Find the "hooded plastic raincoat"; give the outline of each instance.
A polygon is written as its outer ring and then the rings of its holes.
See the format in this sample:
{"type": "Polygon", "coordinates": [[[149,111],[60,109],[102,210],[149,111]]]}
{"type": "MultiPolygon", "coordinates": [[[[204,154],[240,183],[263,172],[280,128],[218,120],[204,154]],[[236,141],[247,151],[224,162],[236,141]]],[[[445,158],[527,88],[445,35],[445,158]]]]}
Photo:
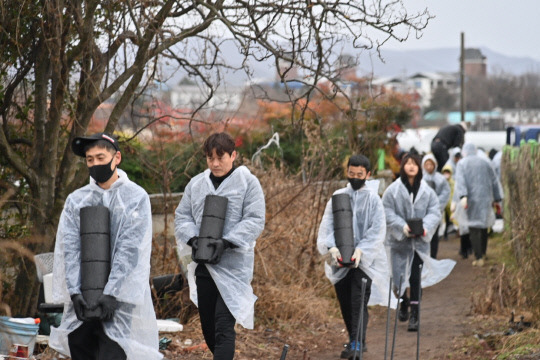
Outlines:
{"type": "MultiPolygon", "coordinates": [[[[386,231],[385,216],[381,200],[377,193],[379,180],[366,181],[365,186],[356,191],[349,184],[344,188],[337,190],[333,195],[346,193],[350,196],[353,213],[353,230],[355,247],[362,250],[361,260],[359,266],[372,280],[371,293],[368,305],[388,305],[388,285],[390,277],[388,263],[384,245],[384,239],[386,231]]],[[[323,255],[327,254],[329,248],[336,246],[334,235],[334,224],[332,208],[332,198],[327,203],[319,229],[317,243],[318,250],[323,255]]],[[[345,277],[350,269],[336,266],[325,263],[325,272],[328,279],[334,284],[345,277]]],[[[397,299],[392,295],[391,308],[397,307],[397,299]]]]}
{"type": "MultiPolygon", "coordinates": [[[[495,217],[492,205],[494,201],[501,201],[503,197],[500,183],[489,161],[477,155],[476,147],[471,142],[464,145],[463,150],[465,157],[457,163],[457,167],[455,181],[455,197],[458,199],[467,196],[467,203],[466,216],[468,227],[479,228],[489,228],[495,223],[495,217]]],[[[458,217],[459,222],[463,221],[458,217]]]]}
{"type": "Polygon", "coordinates": [[[61,353],[69,356],[68,335],[82,324],[76,317],[70,295],[81,293],[80,260],[80,209],[87,206],[105,205],[110,211],[111,272],[103,294],[114,296],[118,302],[118,307],[112,320],[103,322],[104,332],[121,346],[130,360],[162,359],[162,355],[158,350],[159,343],[157,325],[149,284],[152,231],[151,212],[149,197],[143,189],[128,179],[127,174],[118,168],[119,179],[108,189],[101,189],[92,178],[89,184],[71,193],[67,198],[61,215],[56,238],[53,274],[53,302],[64,303],[64,312],[60,326],[52,329],[49,343],[51,347],[61,353]]]}
{"type": "Polygon", "coordinates": [[[502,179],[501,170],[502,152],[500,149],[494,156],[492,160],[491,159],[492,166],[494,169],[498,179],[499,179],[500,182],[502,179]]]}
{"type": "Polygon", "coordinates": [[[449,158],[445,165],[446,166],[447,165],[451,167],[453,173],[455,173],[457,164],[455,160],[455,157],[456,155],[461,153],[461,149],[458,147],[456,147],[449,150],[449,158]]]}
{"type": "MultiPolygon", "coordinates": [[[[253,293],[251,285],[254,263],[254,250],[257,239],[264,227],[265,221],[265,201],[263,191],[257,178],[243,165],[235,169],[216,190],[210,178],[210,169],[194,177],[185,188],[183,196],[175,212],[175,234],[180,251],[187,246],[188,240],[199,234],[205,199],[208,194],[223,196],[228,198],[228,204],[223,233],[223,238],[238,247],[227,249],[223,254],[218,264],[205,264],[229,310],[240,325],[251,330],[254,324],[254,305],[257,298],[253,293]]],[[[197,263],[191,262],[188,266],[188,278],[191,300],[197,305],[197,293],[194,273],[197,263]]]]}
{"type": "Polygon", "coordinates": [[[430,257],[430,241],[441,219],[441,212],[436,193],[422,180],[414,201],[400,178],[397,178],[385,191],[382,198],[386,219],[387,229],[385,243],[388,252],[395,288],[398,287],[400,277],[403,276],[401,288],[399,292],[400,297],[409,285],[409,279],[415,250],[424,262],[422,270],[421,284],[423,288],[436,284],[448,276],[455,265],[455,261],[449,259],[437,260],[430,257]],[[428,233],[424,236],[412,238],[407,238],[402,231],[407,219],[422,218],[424,228],[428,233]]]}
{"type": "Polygon", "coordinates": [[[449,200],[451,190],[448,182],[444,176],[440,173],[435,170],[431,174],[426,171],[424,167],[425,162],[429,160],[433,161],[436,170],[438,165],[437,161],[434,156],[434,155],[430,153],[424,156],[422,160],[423,175],[422,177],[424,181],[434,189],[438,199],[441,212],[443,212],[449,200]]]}

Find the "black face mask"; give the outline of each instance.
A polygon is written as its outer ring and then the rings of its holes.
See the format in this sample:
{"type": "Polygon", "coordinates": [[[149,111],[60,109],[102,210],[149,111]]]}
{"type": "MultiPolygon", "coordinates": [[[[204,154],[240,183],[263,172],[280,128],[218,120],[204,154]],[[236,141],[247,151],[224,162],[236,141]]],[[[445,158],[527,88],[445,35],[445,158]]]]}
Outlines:
{"type": "Polygon", "coordinates": [[[351,186],[355,191],[359,189],[365,184],[366,180],[367,179],[349,178],[348,179],[348,180],[351,185],[351,186]]]}
{"type": "Polygon", "coordinates": [[[114,156],[108,164],[100,165],[95,165],[91,167],[89,167],[90,176],[98,183],[104,183],[108,181],[112,176],[113,175],[116,168],[112,170],[111,169],[111,165],[114,160],[114,156]]]}

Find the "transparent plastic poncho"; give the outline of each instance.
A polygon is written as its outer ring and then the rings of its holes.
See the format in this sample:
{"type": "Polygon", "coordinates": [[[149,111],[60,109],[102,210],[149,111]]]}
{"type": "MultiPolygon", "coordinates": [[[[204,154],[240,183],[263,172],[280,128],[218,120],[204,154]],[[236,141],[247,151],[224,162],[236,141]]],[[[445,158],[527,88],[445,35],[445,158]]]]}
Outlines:
{"type": "Polygon", "coordinates": [[[452,170],[452,173],[456,174],[455,173],[457,164],[455,160],[455,156],[458,154],[461,154],[461,149],[458,147],[454,147],[456,148],[451,148],[449,151],[449,158],[445,164],[443,165],[446,166],[450,166],[452,170]]]}
{"type": "Polygon", "coordinates": [[[434,189],[438,199],[441,213],[443,212],[450,198],[451,189],[449,184],[445,177],[441,173],[436,171],[438,164],[433,154],[430,153],[423,157],[422,161],[423,175],[423,180],[429,184],[433,184],[432,188],[434,189]],[[435,170],[431,174],[426,171],[424,167],[425,163],[428,160],[434,161],[435,166],[435,170]]]}
{"type": "Polygon", "coordinates": [[[494,156],[492,160],[491,159],[492,166],[495,172],[497,177],[499,180],[500,181],[502,180],[501,169],[502,155],[502,151],[499,150],[494,156]]]}
{"type": "Polygon", "coordinates": [[[53,274],[53,302],[65,304],[61,325],[57,328],[51,328],[50,346],[59,352],[69,356],[68,335],[82,324],[76,317],[70,295],[81,293],[80,262],[80,209],[87,206],[105,205],[110,211],[111,272],[103,294],[114,296],[119,303],[113,319],[103,323],[106,334],[120,345],[126,353],[128,359],[133,360],[161,359],[162,355],[159,351],[157,323],[152,302],[149,282],[152,245],[152,226],[150,202],[147,193],[140,187],[128,179],[127,174],[118,168],[119,179],[107,190],[100,188],[92,178],[89,184],[71,193],[67,198],[61,215],[56,238],[53,274]]]}
{"type": "Polygon", "coordinates": [[[454,196],[458,201],[463,197],[467,196],[467,209],[464,209],[466,214],[466,220],[469,228],[488,228],[494,225],[495,220],[495,216],[493,208],[493,202],[502,200],[503,196],[502,187],[496,174],[489,160],[477,155],[474,145],[465,143],[464,148],[465,157],[458,162],[456,171],[454,196]]]}
{"type": "Polygon", "coordinates": [[[430,242],[442,217],[436,193],[422,180],[418,192],[414,201],[400,178],[398,178],[385,191],[382,198],[386,219],[387,230],[385,242],[395,287],[397,289],[401,277],[402,286],[398,293],[401,296],[409,285],[409,279],[414,255],[416,251],[423,261],[421,284],[423,288],[436,284],[448,276],[455,265],[455,261],[449,259],[437,260],[430,257],[430,242]],[[413,238],[407,238],[402,231],[407,219],[422,218],[427,235],[413,238]]]}
{"type": "MultiPolygon", "coordinates": [[[[237,247],[225,250],[218,264],[205,264],[229,310],[239,324],[248,329],[252,329],[254,324],[254,305],[257,298],[254,294],[251,284],[254,264],[254,250],[257,239],[264,228],[265,220],[265,201],[263,191],[257,178],[244,166],[239,166],[215,189],[210,178],[210,169],[192,178],[185,189],[181,200],[175,212],[175,233],[180,253],[187,245],[188,240],[199,234],[205,199],[208,194],[223,196],[228,198],[228,205],[222,238],[227,240],[237,247]]],[[[188,279],[190,290],[190,297],[194,304],[198,304],[194,271],[198,263],[192,262],[188,266],[188,279]]]]}
{"type": "MultiPolygon", "coordinates": [[[[362,251],[359,267],[372,279],[371,294],[368,305],[377,305],[388,306],[389,284],[390,276],[386,252],[384,246],[384,241],[386,229],[385,216],[381,200],[377,193],[379,184],[378,180],[366,181],[365,187],[355,191],[349,184],[344,188],[337,190],[333,195],[346,193],[350,196],[353,213],[353,230],[355,247],[362,251]]],[[[332,198],[327,203],[319,229],[317,241],[318,250],[322,256],[327,254],[329,248],[336,246],[334,234],[334,222],[332,208],[332,198]]],[[[350,269],[329,264],[325,261],[325,274],[332,284],[335,284],[346,276],[350,269]]],[[[392,294],[391,307],[396,308],[397,300],[392,294]]]]}

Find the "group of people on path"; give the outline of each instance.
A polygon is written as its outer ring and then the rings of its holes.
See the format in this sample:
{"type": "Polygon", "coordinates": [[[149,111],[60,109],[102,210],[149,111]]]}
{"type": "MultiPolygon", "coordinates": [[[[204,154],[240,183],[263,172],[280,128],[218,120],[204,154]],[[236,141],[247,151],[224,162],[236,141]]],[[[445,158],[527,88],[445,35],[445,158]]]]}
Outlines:
{"type": "Polygon", "coordinates": [[[334,234],[334,217],[336,213],[332,211],[332,199],[328,202],[321,223],[318,236],[318,250],[322,254],[330,253],[332,264],[326,264],[326,276],[334,285],[337,297],[350,340],[340,354],[341,358],[351,359],[360,352],[368,350],[365,342],[368,319],[368,305],[385,305],[389,277],[393,280],[395,294],[400,298],[398,317],[400,321],[408,321],[408,331],[418,331],[419,305],[423,288],[436,284],[448,276],[456,262],[449,259],[437,260],[440,227],[444,224],[443,218],[448,209],[448,218],[457,221],[462,242],[460,253],[464,258],[473,248],[476,259],[472,265],[483,266],[487,247],[488,228],[494,224],[494,206],[499,206],[502,199],[501,186],[493,165],[470,143],[464,143],[467,124],[461,123],[442,127],[432,141],[432,152],[421,158],[416,153],[405,153],[401,159],[399,176],[384,192],[381,200],[378,195],[378,181],[368,181],[371,169],[368,158],[361,155],[352,156],[347,163],[348,186],[333,194],[349,194],[353,211],[354,244],[355,250],[351,259],[355,264],[351,267],[345,267],[334,234]],[[421,219],[422,229],[418,234],[410,226],[413,219],[421,219]],[[362,296],[362,278],[368,281],[362,296]],[[360,314],[360,310],[362,297],[365,303],[360,314]]]}
{"type": "MultiPolygon", "coordinates": [[[[50,347],[74,359],[160,359],[157,328],[149,284],[152,229],[150,202],[147,193],[128,178],[126,173],[118,168],[122,155],[117,140],[107,133],[89,135],[72,139],[72,151],[85,160],[91,179],[89,184],[71,193],[66,200],[57,231],[53,276],[53,301],[65,304],[61,325],[51,330],[50,347]],[[80,210],[88,206],[106,206],[110,213],[110,276],[97,302],[88,303],[81,292],[81,245],[80,210]],[[87,310],[102,309],[100,318],[87,317],[87,310]]],[[[350,156],[347,166],[348,185],[335,193],[349,195],[353,216],[354,251],[349,266],[342,266],[343,258],[334,238],[332,199],[328,202],[320,225],[317,243],[320,254],[330,253],[331,262],[325,264],[325,273],[334,286],[350,340],[340,356],[348,359],[367,349],[365,342],[368,319],[368,305],[375,304],[397,306],[397,296],[401,299],[399,318],[403,321],[409,320],[409,331],[418,329],[418,303],[421,297],[421,288],[435,284],[448,276],[455,264],[452,260],[436,260],[438,228],[451,191],[447,181],[436,170],[441,163],[435,155],[422,158],[410,153],[402,158],[399,177],[386,190],[381,198],[378,194],[378,180],[370,180],[371,168],[369,160],[363,155],[350,156]],[[421,233],[413,232],[410,219],[421,219],[421,233]],[[390,277],[394,282],[393,293],[389,294],[390,277]],[[363,296],[364,306],[360,311],[360,300],[363,296]]],[[[178,247],[191,249],[193,262],[189,263],[187,276],[191,300],[197,305],[204,338],[215,359],[233,359],[235,350],[235,323],[253,329],[255,297],[251,285],[253,273],[255,244],[265,225],[265,197],[259,181],[246,167],[234,165],[237,154],[234,140],[226,133],[214,133],[203,144],[208,169],[191,179],[175,212],[175,231],[178,247]],[[201,228],[209,195],[226,198],[226,212],[221,237],[201,240],[201,228]],[[196,253],[204,246],[213,252],[207,260],[200,260],[196,253]]],[[[468,155],[457,163],[454,193],[467,216],[471,240],[480,260],[485,253],[484,230],[478,217],[488,215],[483,209],[486,191],[475,183],[479,177],[486,179],[487,173],[472,154],[468,161],[470,148],[464,145],[463,152],[468,155]]],[[[494,200],[500,200],[500,193],[493,192],[494,200]]]]}
{"type": "Polygon", "coordinates": [[[467,127],[465,121],[461,123],[442,127],[433,139],[431,146],[432,151],[438,161],[446,161],[440,170],[444,175],[451,186],[451,196],[446,205],[447,219],[452,221],[457,225],[461,243],[459,253],[465,259],[473,252],[475,259],[472,266],[484,266],[488,240],[488,229],[495,225],[496,213],[501,214],[501,203],[503,196],[500,171],[501,151],[492,150],[489,157],[472,143],[464,143],[464,137],[467,127]],[[447,152],[442,151],[443,147],[447,152]]]}
{"type": "Polygon", "coordinates": [[[423,177],[421,157],[408,152],[401,161],[400,176],[385,190],[381,199],[378,194],[379,180],[369,180],[371,173],[371,167],[368,159],[362,155],[355,155],[350,158],[347,165],[348,186],[338,190],[334,194],[348,194],[352,205],[355,250],[351,259],[355,264],[351,267],[343,266],[344,261],[336,243],[334,224],[340,214],[332,211],[332,198],[327,204],[320,226],[317,240],[319,252],[323,255],[330,252],[332,260],[330,264],[326,264],[326,275],[334,286],[348,334],[349,340],[339,357],[346,359],[352,359],[368,349],[365,340],[369,316],[368,305],[388,305],[388,299],[394,295],[388,293],[390,277],[393,279],[393,290],[401,301],[399,315],[401,321],[408,321],[408,331],[418,331],[419,304],[421,297],[421,288],[436,284],[448,276],[455,265],[455,261],[449,259],[437,260],[431,257],[430,243],[438,228],[442,215],[442,209],[436,192],[423,177]],[[420,219],[420,232],[412,231],[411,221],[420,219]],[[367,279],[367,284],[362,297],[362,279],[367,279]],[[359,312],[363,298],[363,315],[359,312]]]}

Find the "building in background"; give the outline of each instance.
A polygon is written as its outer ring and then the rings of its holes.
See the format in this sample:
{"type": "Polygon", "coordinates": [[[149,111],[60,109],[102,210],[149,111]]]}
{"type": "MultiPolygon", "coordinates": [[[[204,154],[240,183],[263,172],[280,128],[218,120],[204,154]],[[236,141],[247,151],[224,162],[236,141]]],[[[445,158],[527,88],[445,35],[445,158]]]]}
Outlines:
{"type": "Polygon", "coordinates": [[[487,58],[481,53],[480,49],[474,48],[466,48],[464,56],[464,71],[466,77],[479,78],[487,78],[487,58]]]}
{"type": "Polygon", "coordinates": [[[410,76],[401,78],[397,77],[391,77],[376,79],[372,81],[372,85],[379,87],[384,91],[391,91],[406,94],[412,94],[414,93],[418,95],[418,105],[423,108],[428,107],[431,103],[433,95],[438,88],[443,87],[451,94],[457,95],[459,90],[458,83],[459,73],[433,72],[419,72],[410,76]]]}

